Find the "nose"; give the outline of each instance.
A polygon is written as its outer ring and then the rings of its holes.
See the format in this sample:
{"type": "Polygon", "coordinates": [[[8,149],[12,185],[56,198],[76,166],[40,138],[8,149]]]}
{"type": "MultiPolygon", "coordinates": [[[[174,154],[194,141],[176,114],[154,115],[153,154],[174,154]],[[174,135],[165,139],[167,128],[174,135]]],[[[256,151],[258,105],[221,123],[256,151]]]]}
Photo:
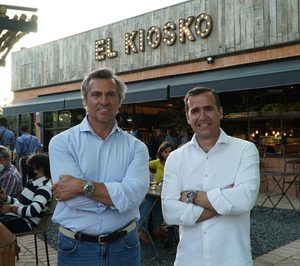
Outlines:
{"type": "Polygon", "coordinates": [[[108,98],[104,93],[103,96],[102,94],[100,98],[99,96],[99,100],[100,104],[105,105],[108,103],[108,98]]]}
{"type": "Polygon", "coordinates": [[[199,113],[199,119],[203,120],[206,119],[206,112],[204,110],[200,110],[199,113]]]}

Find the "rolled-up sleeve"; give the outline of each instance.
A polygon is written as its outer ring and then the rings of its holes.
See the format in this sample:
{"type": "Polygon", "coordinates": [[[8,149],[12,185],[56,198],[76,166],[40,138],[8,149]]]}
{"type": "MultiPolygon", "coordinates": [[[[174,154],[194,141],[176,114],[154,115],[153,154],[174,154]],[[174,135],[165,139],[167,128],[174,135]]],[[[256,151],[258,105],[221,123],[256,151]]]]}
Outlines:
{"type": "Polygon", "coordinates": [[[192,204],[185,203],[180,201],[181,192],[183,191],[183,187],[177,172],[176,171],[176,162],[175,158],[170,158],[166,163],[165,167],[164,178],[162,189],[162,209],[164,218],[167,224],[191,226],[194,225],[203,212],[203,208],[199,206],[192,204]]]}
{"type": "Polygon", "coordinates": [[[253,145],[248,145],[243,151],[236,174],[234,172],[235,180],[233,186],[228,188],[215,188],[207,192],[208,199],[217,212],[221,215],[233,215],[242,213],[250,211],[253,207],[255,203],[259,189],[260,182],[259,165],[259,156],[256,147],[253,145]]]}
{"type": "Polygon", "coordinates": [[[115,208],[121,213],[129,209],[136,208],[140,205],[146,194],[148,190],[149,186],[149,172],[148,163],[149,157],[147,148],[142,142],[137,142],[135,148],[133,152],[133,158],[128,166],[124,177],[121,182],[108,182],[103,184],[105,184],[111,199],[114,204],[115,208]]]}

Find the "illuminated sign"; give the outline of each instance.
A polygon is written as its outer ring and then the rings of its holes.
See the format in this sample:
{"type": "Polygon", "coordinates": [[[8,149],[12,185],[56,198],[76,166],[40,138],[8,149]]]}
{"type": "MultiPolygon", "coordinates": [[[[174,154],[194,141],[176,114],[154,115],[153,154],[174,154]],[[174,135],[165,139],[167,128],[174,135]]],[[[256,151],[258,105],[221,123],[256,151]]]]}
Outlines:
{"type": "MultiPolygon", "coordinates": [[[[186,19],[180,18],[178,25],[174,22],[170,21],[165,23],[162,28],[155,26],[151,26],[147,31],[143,29],[135,30],[131,32],[126,32],[124,46],[125,54],[129,55],[132,53],[144,52],[146,49],[146,44],[151,49],[157,49],[162,44],[167,46],[171,46],[175,44],[177,40],[184,44],[187,40],[194,41],[198,38],[204,38],[208,37],[212,30],[212,21],[211,16],[205,13],[201,13],[198,17],[190,16],[186,19]]],[[[95,41],[95,60],[99,61],[104,60],[107,58],[114,58],[118,56],[118,51],[113,50],[113,40],[110,36],[106,38],[95,41]]]]}

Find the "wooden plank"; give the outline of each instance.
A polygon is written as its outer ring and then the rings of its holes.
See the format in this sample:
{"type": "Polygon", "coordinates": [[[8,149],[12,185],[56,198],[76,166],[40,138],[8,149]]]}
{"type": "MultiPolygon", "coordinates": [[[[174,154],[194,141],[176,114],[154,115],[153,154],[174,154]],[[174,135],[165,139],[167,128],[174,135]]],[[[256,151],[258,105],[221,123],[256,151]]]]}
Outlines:
{"type": "Polygon", "coordinates": [[[253,5],[254,25],[254,47],[259,47],[264,46],[264,7],[264,1],[258,0],[253,0],[254,5],[253,5]]]}
{"type": "Polygon", "coordinates": [[[270,21],[270,35],[269,37],[270,41],[270,45],[273,45],[277,43],[277,1],[269,1],[269,7],[270,13],[269,11],[270,21]]]}
{"type": "Polygon", "coordinates": [[[289,41],[293,41],[299,39],[299,28],[300,24],[299,15],[300,15],[298,9],[299,11],[299,5],[300,3],[296,0],[287,0],[287,16],[288,20],[287,25],[287,40],[289,41]]]}
{"type": "Polygon", "coordinates": [[[277,16],[276,24],[277,26],[277,42],[283,42],[287,41],[287,1],[285,0],[277,0],[277,10],[276,8],[277,16]]]}

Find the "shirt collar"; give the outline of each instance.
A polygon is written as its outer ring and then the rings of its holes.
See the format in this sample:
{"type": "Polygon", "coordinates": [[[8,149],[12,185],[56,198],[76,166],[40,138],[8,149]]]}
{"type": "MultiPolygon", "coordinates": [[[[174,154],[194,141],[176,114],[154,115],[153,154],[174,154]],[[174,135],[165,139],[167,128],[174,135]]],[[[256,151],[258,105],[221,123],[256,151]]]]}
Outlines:
{"type": "MultiPolygon", "coordinates": [[[[219,144],[223,143],[225,144],[229,142],[229,137],[220,127],[220,134],[215,145],[221,143],[219,144]]],[[[196,134],[194,134],[191,140],[191,141],[195,146],[199,146],[196,136],[196,134]]]]}
{"type": "MultiPolygon", "coordinates": [[[[88,120],[88,115],[87,115],[80,124],[80,131],[88,131],[93,133],[94,135],[95,133],[90,124],[88,120]]],[[[117,131],[118,132],[122,131],[121,130],[118,125],[116,120],[114,124],[114,125],[108,137],[113,134],[113,133],[117,131]]]]}

